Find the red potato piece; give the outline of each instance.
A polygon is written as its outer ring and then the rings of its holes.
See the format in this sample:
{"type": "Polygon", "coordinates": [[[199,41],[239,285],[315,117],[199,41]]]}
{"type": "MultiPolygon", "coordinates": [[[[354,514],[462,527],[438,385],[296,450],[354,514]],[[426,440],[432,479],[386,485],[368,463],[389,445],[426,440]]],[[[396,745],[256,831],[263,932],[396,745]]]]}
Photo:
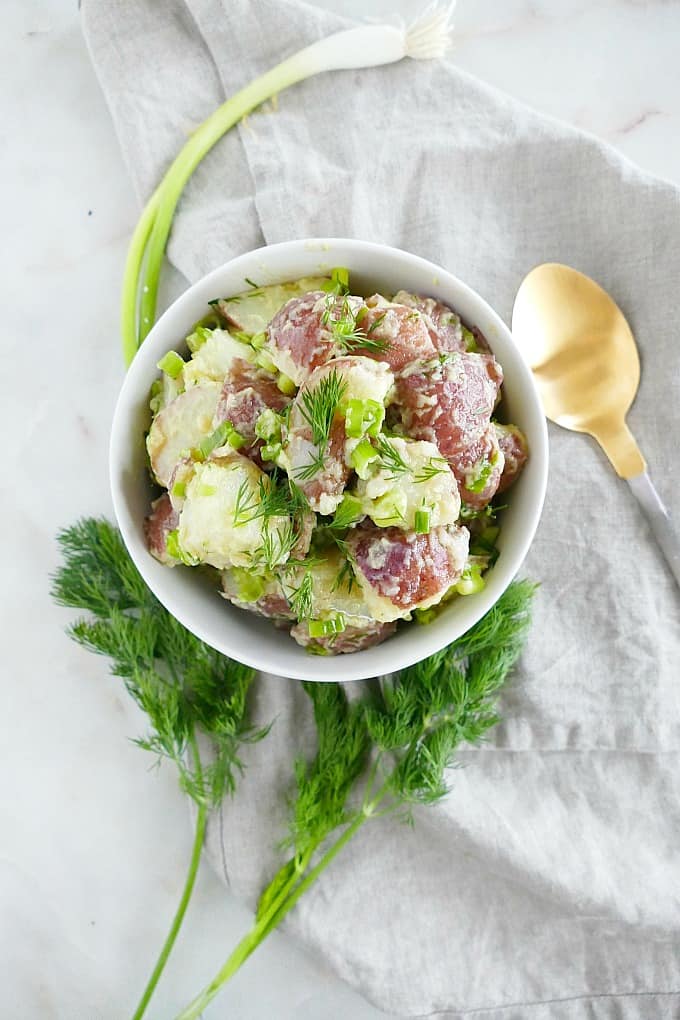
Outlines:
{"type": "Polygon", "coordinates": [[[450,465],[458,483],[461,500],[471,508],[481,509],[488,505],[498,490],[504,467],[504,456],[500,447],[493,423],[478,441],[471,444],[463,450],[456,453],[449,461],[450,465]],[[484,487],[478,491],[474,491],[482,482],[484,487]],[[471,484],[475,488],[468,488],[471,484]]]}
{"type": "Polygon", "coordinates": [[[356,353],[388,364],[394,373],[402,371],[407,365],[418,359],[425,360],[434,357],[437,352],[431,338],[427,320],[415,308],[400,304],[388,302],[377,294],[366,300],[365,311],[360,320],[360,331],[374,341],[382,341],[385,345],[384,350],[374,350],[366,348],[357,348],[356,353]]]}
{"type": "Polygon", "coordinates": [[[494,423],[495,430],[500,448],[504,456],[504,466],[497,491],[499,493],[506,491],[514,482],[522,470],[529,456],[528,444],[525,436],[518,426],[510,424],[506,425],[494,423]]]}
{"type": "Polygon", "coordinates": [[[144,524],[144,532],[147,546],[151,554],[164,565],[175,566],[177,561],[167,554],[167,537],[169,533],[177,528],[179,521],[179,514],[172,506],[168,493],[164,494],[152,503],[152,511],[146,518],[144,524]]]}
{"type": "Polygon", "coordinates": [[[469,533],[466,528],[454,525],[436,528],[424,535],[406,532],[394,527],[380,528],[364,523],[349,535],[347,540],[357,579],[376,618],[387,621],[404,616],[413,610],[437,604],[462,574],[468,553],[469,533]]]}
{"type": "Polygon", "coordinates": [[[340,351],[334,340],[328,316],[336,317],[340,315],[343,305],[346,301],[354,314],[362,304],[362,299],[351,296],[337,299],[322,291],[314,291],[290,300],[275,314],[267,330],[267,349],[277,368],[290,378],[299,386],[304,383],[315,369],[327,362],[340,351]]]}
{"type": "Polygon", "coordinates": [[[344,632],[326,637],[311,638],[308,629],[308,624],[304,622],[298,623],[291,629],[290,633],[297,643],[305,647],[311,646],[325,650],[330,654],[344,654],[363,650],[380,644],[394,633],[396,629],[396,622],[380,623],[373,621],[364,626],[348,625],[344,632]]]}
{"type": "Polygon", "coordinates": [[[457,351],[466,352],[466,347],[460,318],[451,308],[433,298],[414,294],[404,291],[399,291],[394,298],[395,303],[400,303],[418,311],[422,314],[428,328],[429,334],[436,351],[444,353],[457,351]]]}
{"type": "Polygon", "coordinates": [[[491,354],[454,353],[441,361],[415,363],[397,379],[396,402],[402,406],[403,424],[408,435],[414,438],[435,443],[442,455],[451,462],[460,451],[481,439],[488,427],[502,381],[502,370],[491,354]]]}
{"type": "Polygon", "coordinates": [[[260,368],[238,358],[232,365],[228,374],[225,378],[215,415],[215,426],[226,420],[231,421],[238,433],[248,440],[248,444],[239,451],[262,467],[260,452],[263,442],[255,436],[255,425],[260,414],[268,408],[278,411],[282,410],[290,403],[290,399],[280,391],[271,375],[260,368]]]}
{"type": "Polygon", "coordinates": [[[202,385],[197,385],[179,395],[158,413],[153,421],[147,437],[147,448],[153,473],[162,486],[167,488],[177,463],[184,458],[188,450],[198,445],[201,440],[210,434],[213,428],[213,420],[220,394],[220,383],[210,382],[202,385]]]}

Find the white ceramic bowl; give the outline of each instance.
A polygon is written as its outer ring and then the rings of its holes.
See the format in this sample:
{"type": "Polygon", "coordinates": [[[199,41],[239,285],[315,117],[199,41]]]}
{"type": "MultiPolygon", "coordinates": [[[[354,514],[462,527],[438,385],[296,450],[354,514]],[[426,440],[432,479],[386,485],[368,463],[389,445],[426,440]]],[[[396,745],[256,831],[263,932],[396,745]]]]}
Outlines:
{"type": "Polygon", "coordinates": [[[121,534],[136,566],[157,598],[184,626],[220,652],[263,671],[313,681],[345,681],[366,678],[397,670],[429,655],[464,633],[494,604],[517,573],[535,533],[543,503],[547,477],[548,452],[545,420],[531,375],[504,323],[480,296],[443,268],[406,252],[381,245],[355,240],[330,238],[287,242],[249,252],[218,268],[187,290],[159,319],[142,346],[126,376],[114,414],[110,448],[110,475],[114,508],[121,534]],[[519,425],[528,438],[531,456],[519,480],[508,492],[508,508],[502,514],[498,561],[486,575],[487,585],[481,593],[453,600],[431,625],[405,624],[384,645],[337,657],[313,657],[265,619],[231,606],[217,594],[216,586],[190,568],[165,568],[147,552],[142,525],[153,494],[147,469],[144,438],[150,422],[148,403],[150,385],[159,374],[155,364],[170,349],[177,348],[194,323],[208,312],[208,300],[237,293],[247,288],[246,278],[265,286],[325,272],[336,265],[350,268],[352,290],[367,295],[374,292],[393,293],[400,289],[431,295],[453,307],[468,325],[476,325],[484,333],[504,371],[504,408],[506,419],[519,425]]]}

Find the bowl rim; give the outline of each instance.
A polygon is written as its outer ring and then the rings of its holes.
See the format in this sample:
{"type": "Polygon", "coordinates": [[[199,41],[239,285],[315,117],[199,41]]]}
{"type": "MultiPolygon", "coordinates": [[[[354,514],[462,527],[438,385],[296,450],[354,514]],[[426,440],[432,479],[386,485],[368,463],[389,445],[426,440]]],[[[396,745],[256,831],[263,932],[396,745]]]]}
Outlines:
{"type": "MultiPolygon", "coordinates": [[[[221,653],[260,671],[280,675],[274,656],[262,652],[256,641],[243,647],[217,640],[213,628],[205,626],[200,616],[186,611],[184,605],[158,582],[150,563],[158,564],[140,544],[119,476],[119,470],[126,460],[126,429],[133,406],[131,396],[139,387],[139,375],[148,379],[148,387],[157,374],[156,361],[179,340],[166,338],[160,353],[154,352],[169,323],[196,301],[196,294],[217,285],[227,271],[232,273],[259,256],[292,256],[303,251],[329,256],[337,245],[365,255],[406,259],[411,268],[431,274],[438,288],[452,289],[480,308],[517,357],[512,371],[525,397],[529,396],[534,405],[528,409],[532,416],[531,457],[533,464],[535,497],[523,522],[521,536],[505,557],[501,556],[486,587],[467,602],[464,611],[457,601],[458,617],[465,624],[447,636],[443,628],[417,627],[418,642],[391,640],[367,650],[320,659],[305,652],[299,668],[285,670],[288,678],[322,682],[361,680],[406,668],[438,651],[467,631],[498,601],[519,570],[534,538],[544,504],[548,474],[548,440],[547,425],[533,377],[507,325],[480,294],[442,266],[400,248],[375,242],[339,237],[301,238],[260,246],[226,261],[186,288],[162,313],[148,334],[125,375],[114,409],[109,444],[109,476],[114,514],[126,548],[140,574],[158,600],[188,630],[221,653]],[[344,668],[329,666],[334,663],[342,663],[344,668]]],[[[293,642],[286,631],[277,632],[271,623],[271,629],[287,642],[293,642]]],[[[260,619],[234,607],[228,607],[254,620],[260,619]]]]}

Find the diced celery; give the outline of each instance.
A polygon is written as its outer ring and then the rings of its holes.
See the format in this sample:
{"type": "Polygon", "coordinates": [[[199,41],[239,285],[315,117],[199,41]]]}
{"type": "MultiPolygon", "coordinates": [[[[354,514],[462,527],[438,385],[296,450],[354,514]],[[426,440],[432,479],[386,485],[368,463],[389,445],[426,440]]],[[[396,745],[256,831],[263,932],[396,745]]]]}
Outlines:
{"type": "Polygon", "coordinates": [[[339,505],[331,522],[331,527],[338,529],[348,528],[362,519],[364,513],[361,501],[347,492],[343,497],[339,505]]]}
{"type": "Polygon", "coordinates": [[[416,609],[414,612],[414,616],[417,623],[421,625],[426,625],[431,623],[438,615],[438,607],[431,607],[427,609],[416,609]]]}
{"type": "Polygon", "coordinates": [[[463,340],[465,344],[466,352],[475,353],[479,352],[479,347],[475,339],[474,335],[470,330],[463,326],[462,331],[463,340]]]}
{"type": "Polygon", "coordinates": [[[479,464],[475,466],[474,470],[466,473],[465,478],[465,488],[469,491],[475,493],[481,493],[485,488],[489,480],[493,468],[497,461],[497,455],[493,455],[491,459],[484,458],[479,464]]]}
{"type": "Polygon", "coordinates": [[[169,556],[180,561],[182,560],[182,556],[179,544],[178,530],[176,529],[169,532],[166,537],[166,550],[169,556]]]}
{"type": "Polygon", "coordinates": [[[182,481],[176,481],[172,487],[171,495],[179,498],[183,498],[186,493],[186,482],[182,481]]]}
{"type": "Polygon", "coordinates": [[[272,408],[268,408],[261,412],[257,419],[255,426],[255,435],[264,440],[269,440],[273,439],[280,440],[281,436],[281,419],[272,408]]]}
{"type": "Polygon", "coordinates": [[[460,578],[455,587],[457,593],[464,596],[478,593],[485,588],[485,581],[482,576],[480,566],[475,564],[469,564],[464,570],[460,578]]]}
{"type": "Polygon", "coordinates": [[[197,493],[199,497],[209,497],[215,495],[217,491],[216,487],[206,484],[200,484],[197,488],[197,493]]]}
{"type": "Polygon", "coordinates": [[[297,387],[294,381],[282,372],[280,372],[277,379],[277,387],[284,395],[291,396],[295,395],[297,387]]]}
{"type": "Polygon", "coordinates": [[[346,294],[349,289],[349,269],[342,267],[332,268],[330,281],[326,281],[321,285],[323,290],[332,293],[346,294]]]}
{"type": "Polygon", "coordinates": [[[232,426],[226,438],[226,442],[235,449],[240,449],[249,441],[243,436],[232,426]]]}
{"type": "Polygon", "coordinates": [[[205,459],[211,454],[213,450],[226,444],[228,444],[237,449],[246,444],[247,440],[237,432],[231,421],[225,420],[214,430],[212,434],[203,439],[198,446],[198,450],[202,456],[194,459],[205,459]]]}
{"type": "Polygon", "coordinates": [[[262,577],[255,575],[244,569],[240,568],[233,568],[233,574],[237,587],[237,596],[240,601],[246,603],[252,603],[257,601],[264,593],[265,587],[265,583],[262,577]]]}
{"type": "Polygon", "coordinates": [[[306,646],[306,651],[310,654],[318,656],[328,656],[333,654],[331,650],[315,642],[313,642],[306,646]]]}
{"type": "Polygon", "coordinates": [[[350,455],[350,461],[351,465],[355,470],[360,479],[366,479],[370,473],[369,468],[370,463],[378,458],[379,454],[367,439],[364,439],[359,442],[350,455]]]}
{"type": "Polygon", "coordinates": [[[365,435],[377,436],[383,421],[385,410],[383,405],[377,401],[370,399],[363,400],[357,399],[350,399],[347,404],[345,416],[345,431],[347,436],[351,438],[359,438],[365,435]]]}
{"type": "Polygon", "coordinates": [[[428,534],[430,530],[430,524],[431,512],[429,508],[426,507],[416,510],[414,522],[414,529],[417,534],[428,534]]]}
{"type": "Polygon", "coordinates": [[[176,379],[184,368],[185,362],[177,352],[173,351],[169,351],[157,364],[158,368],[172,378],[176,379]]]}
{"type": "Polygon", "coordinates": [[[161,380],[157,379],[151,384],[149,405],[151,411],[154,415],[158,413],[161,407],[163,386],[161,380]]]}
{"type": "Polygon", "coordinates": [[[273,443],[264,444],[259,452],[263,461],[276,462],[282,450],[282,446],[280,442],[273,443]]]}
{"type": "Polygon", "coordinates": [[[187,337],[186,342],[188,347],[191,352],[194,353],[200,349],[210,336],[213,331],[210,329],[203,326],[199,326],[187,337]]]}
{"type": "Polygon", "coordinates": [[[256,364],[271,374],[276,374],[278,370],[269,353],[263,349],[258,352],[256,359],[256,364]]]}
{"type": "Polygon", "coordinates": [[[380,527],[387,527],[406,524],[407,494],[397,488],[389,491],[374,502],[370,515],[376,525],[380,527]]]}
{"type": "Polygon", "coordinates": [[[332,616],[323,619],[309,620],[308,625],[309,636],[314,638],[333,635],[344,631],[346,626],[344,616],[341,612],[332,616]]]}
{"type": "Polygon", "coordinates": [[[247,345],[251,345],[252,341],[251,335],[245,332],[239,330],[235,330],[230,333],[236,340],[247,345]]]}
{"type": "Polygon", "coordinates": [[[265,346],[267,337],[265,332],[260,332],[253,335],[250,342],[252,347],[257,351],[262,350],[265,346]]]}

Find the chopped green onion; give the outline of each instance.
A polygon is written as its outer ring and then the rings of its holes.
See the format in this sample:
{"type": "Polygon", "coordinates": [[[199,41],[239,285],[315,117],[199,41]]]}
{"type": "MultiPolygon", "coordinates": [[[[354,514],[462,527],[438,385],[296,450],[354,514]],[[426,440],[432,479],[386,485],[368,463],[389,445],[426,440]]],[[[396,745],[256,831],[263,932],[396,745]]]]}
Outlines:
{"type": "Polygon", "coordinates": [[[272,374],[276,374],[278,370],[270,355],[266,350],[263,349],[258,352],[256,359],[256,365],[262,368],[266,371],[272,374]]]}
{"type": "Polygon", "coordinates": [[[200,484],[197,488],[197,495],[200,497],[210,497],[216,494],[217,488],[214,486],[206,484],[200,484]]]}
{"type": "Polygon", "coordinates": [[[344,631],[346,626],[344,616],[341,612],[335,615],[324,619],[308,620],[308,629],[310,637],[319,637],[330,636],[344,631]]]}
{"type": "Polygon", "coordinates": [[[414,529],[417,534],[428,534],[430,530],[430,524],[431,512],[428,507],[416,510],[415,514],[414,529]]]}
{"type": "Polygon", "coordinates": [[[245,437],[241,436],[234,427],[231,421],[225,419],[214,431],[211,435],[203,439],[198,445],[198,450],[202,456],[194,459],[204,460],[217,448],[222,446],[228,444],[237,449],[245,445],[247,441],[245,437]]]}
{"type": "Polygon", "coordinates": [[[212,330],[202,326],[199,326],[187,337],[186,342],[189,349],[192,353],[194,353],[201,348],[212,334],[212,330]]]}
{"type": "Polygon", "coordinates": [[[482,493],[487,485],[493,469],[498,460],[496,453],[489,459],[484,458],[479,465],[476,465],[474,470],[466,473],[465,480],[465,487],[469,492],[478,493],[482,493]]]}
{"type": "Polygon", "coordinates": [[[387,527],[395,525],[406,525],[407,497],[403,491],[396,489],[387,492],[374,502],[370,515],[376,525],[380,527],[387,527]]]}
{"type": "Polygon", "coordinates": [[[233,338],[242,343],[246,344],[250,346],[252,341],[252,335],[240,330],[235,330],[230,334],[233,338]]]}
{"type": "Polygon", "coordinates": [[[297,387],[294,381],[282,372],[280,372],[277,379],[277,388],[285,395],[292,396],[296,394],[297,387]]]}
{"type": "Polygon", "coordinates": [[[173,351],[169,351],[157,364],[158,368],[173,379],[177,378],[184,368],[185,362],[177,352],[173,351]]]}
{"type": "Polygon", "coordinates": [[[149,405],[151,412],[155,415],[161,410],[163,386],[161,379],[156,379],[152,384],[150,390],[150,396],[149,405]]]}
{"type": "Polygon", "coordinates": [[[320,656],[328,656],[333,654],[331,650],[315,642],[312,642],[307,646],[306,651],[310,654],[320,656]]]}
{"type": "Polygon", "coordinates": [[[335,514],[329,526],[339,530],[343,530],[353,525],[363,518],[364,514],[362,502],[356,497],[346,493],[343,497],[335,512],[335,514]]]}
{"type": "Polygon", "coordinates": [[[462,328],[462,335],[466,351],[471,353],[475,353],[479,352],[479,347],[473,333],[464,326],[462,328]]]}
{"type": "Polygon", "coordinates": [[[273,409],[268,408],[260,413],[255,424],[255,435],[264,440],[271,440],[273,437],[280,441],[281,435],[281,419],[273,409]]]}
{"type": "Polygon", "coordinates": [[[178,530],[174,529],[167,534],[166,539],[166,550],[169,556],[173,558],[181,561],[183,557],[181,551],[179,544],[178,530]]]}
{"type": "Polygon", "coordinates": [[[353,398],[348,401],[345,416],[345,431],[347,436],[351,438],[359,438],[367,434],[374,437],[378,435],[384,418],[385,410],[383,405],[377,401],[370,399],[362,400],[353,398]]]}
{"type": "Polygon", "coordinates": [[[426,625],[431,623],[438,615],[438,607],[432,607],[425,609],[416,609],[414,612],[414,616],[417,623],[421,625],[426,625]]]}
{"type": "Polygon", "coordinates": [[[331,270],[331,277],[329,281],[322,284],[322,289],[328,293],[345,294],[349,292],[349,270],[344,267],[338,267],[331,270]]]}
{"type": "Polygon", "coordinates": [[[263,461],[276,462],[282,450],[282,445],[279,441],[274,443],[270,443],[263,445],[260,451],[260,454],[263,461]]]}
{"type": "Polygon", "coordinates": [[[262,350],[265,346],[267,337],[265,332],[260,332],[253,335],[250,341],[252,347],[257,351],[262,350]]]}
{"type": "Polygon", "coordinates": [[[186,493],[186,482],[182,481],[178,481],[174,483],[171,491],[171,495],[179,498],[183,498],[186,493]]]}
{"type": "Polygon", "coordinates": [[[249,441],[234,428],[232,428],[227,437],[227,443],[235,449],[240,449],[249,441]]]}
{"type": "Polygon", "coordinates": [[[255,602],[263,595],[265,588],[265,584],[264,579],[242,568],[233,568],[233,574],[237,587],[237,596],[240,602],[251,603],[255,602]]]}
{"type": "Polygon", "coordinates": [[[481,567],[476,564],[469,564],[464,570],[460,578],[455,587],[457,593],[464,596],[478,593],[484,589],[486,583],[481,573],[481,567]]]}
{"type": "Polygon", "coordinates": [[[175,529],[167,534],[166,539],[166,551],[171,557],[180,561],[188,566],[197,566],[200,560],[184,552],[180,545],[179,540],[178,529],[175,529]]]}
{"type": "Polygon", "coordinates": [[[369,474],[369,467],[370,463],[378,458],[378,453],[367,439],[362,439],[353,450],[350,456],[350,461],[351,465],[355,470],[360,479],[366,479],[369,474]]]}

